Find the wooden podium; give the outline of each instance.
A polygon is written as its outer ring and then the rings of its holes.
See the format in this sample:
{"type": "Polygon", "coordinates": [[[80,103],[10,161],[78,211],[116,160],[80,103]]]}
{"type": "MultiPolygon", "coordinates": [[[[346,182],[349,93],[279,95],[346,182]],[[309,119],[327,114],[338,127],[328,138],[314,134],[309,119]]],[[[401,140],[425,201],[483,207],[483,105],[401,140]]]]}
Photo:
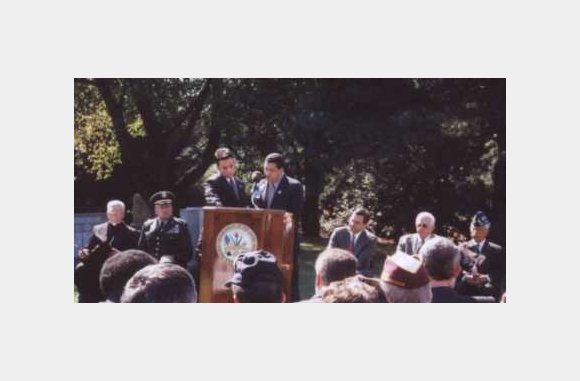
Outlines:
{"type": "Polygon", "coordinates": [[[287,301],[291,300],[293,259],[294,231],[295,227],[291,220],[285,222],[284,217],[285,212],[281,210],[262,210],[238,208],[203,207],[202,256],[201,254],[199,302],[233,302],[231,290],[223,285],[233,276],[233,261],[238,254],[249,251],[263,249],[275,255],[283,276],[283,286],[287,301]]]}

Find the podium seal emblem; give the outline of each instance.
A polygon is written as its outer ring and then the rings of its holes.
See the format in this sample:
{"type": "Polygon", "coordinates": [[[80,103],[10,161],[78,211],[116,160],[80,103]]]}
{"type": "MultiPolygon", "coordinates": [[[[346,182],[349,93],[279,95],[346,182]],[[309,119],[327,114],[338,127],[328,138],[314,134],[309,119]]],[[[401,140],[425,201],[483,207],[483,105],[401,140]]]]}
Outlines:
{"type": "Polygon", "coordinates": [[[247,225],[240,223],[232,223],[221,229],[216,239],[216,249],[219,254],[228,260],[233,262],[236,256],[243,253],[256,250],[257,248],[257,237],[253,230],[247,225]]]}

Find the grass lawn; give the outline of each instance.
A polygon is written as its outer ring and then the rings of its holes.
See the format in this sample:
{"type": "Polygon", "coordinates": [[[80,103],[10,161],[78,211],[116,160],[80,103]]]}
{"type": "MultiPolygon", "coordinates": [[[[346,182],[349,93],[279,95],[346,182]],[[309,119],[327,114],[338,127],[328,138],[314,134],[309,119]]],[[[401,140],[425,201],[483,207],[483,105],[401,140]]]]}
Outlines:
{"type": "MultiPolygon", "coordinates": [[[[302,300],[308,299],[314,295],[314,285],[315,273],[314,264],[319,253],[326,248],[329,239],[308,237],[306,238],[301,238],[301,250],[299,258],[299,284],[300,296],[302,300]]],[[[391,255],[395,249],[395,245],[379,245],[377,253],[372,257],[371,266],[374,276],[378,277],[381,273],[384,261],[387,255],[391,255]]]]}
{"type": "MultiPolygon", "coordinates": [[[[314,264],[319,253],[326,247],[328,240],[321,238],[301,238],[299,262],[299,285],[300,295],[302,300],[308,299],[314,295],[314,283],[315,275],[314,264]]],[[[379,248],[372,260],[372,269],[375,276],[379,276],[384,261],[387,254],[394,252],[395,247],[392,245],[379,245],[379,248]]],[[[78,294],[76,286],[74,288],[74,303],[78,302],[78,294]]]]}

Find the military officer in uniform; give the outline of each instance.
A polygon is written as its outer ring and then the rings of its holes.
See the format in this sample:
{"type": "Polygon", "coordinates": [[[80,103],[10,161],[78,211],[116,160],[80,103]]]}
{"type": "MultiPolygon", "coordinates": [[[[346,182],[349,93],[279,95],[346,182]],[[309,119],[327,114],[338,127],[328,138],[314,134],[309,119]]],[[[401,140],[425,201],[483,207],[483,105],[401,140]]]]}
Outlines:
{"type": "Polygon", "coordinates": [[[299,251],[298,228],[298,224],[304,201],[304,192],[302,184],[297,180],[286,175],[285,172],[285,162],[283,156],[278,153],[271,153],[265,158],[264,167],[265,178],[258,183],[252,195],[252,204],[255,208],[284,210],[288,213],[285,218],[292,218],[295,227],[294,248],[294,254],[292,301],[299,301],[298,276],[298,259],[299,251]]]}
{"type": "Polygon", "coordinates": [[[245,183],[235,176],[237,163],[231,151],[227,148],[219,148],[215,153],[217,164],[218,172],[207,180],[204,186],[204,195],[207,206],[230,207],[245,207],[249,205],[249,198],[245,191],[245,183]]]}
{"type": "Polygon", "coordinates": [[[173,204],[175,201],[175,197],[173,193],[168,191],[160,191],[151,196],[150,201],[154,206],[156,217],[148,220],[144,223],[142,228],[138,247],[152,255],[162,263],[168,262],[177,264],[187,269],[187,264],[193,255],[193,245],[186,221],[173,216],[173,204]]]}
{"type": "Polygon", "coordinates": [[[74,276],[74,282],[79,293],[79,302],[83,303],[88,302],[98,302],[106,299],[105,298],[99,286],[99,275],[104,262],[113,253],[136,248],[138,243],[139,233],[137,230],[126,224],[123,220],[125,216],[125,204],[119,200],[113,200],[107,203],[107,222],[94,226],[87,247],[80,250],[79,255],[80,262],[75,269],[74,276]]]}
{"type": "Polygon", "coordinates": [[[478,211],[473,217],[470,226],[470,232],[472,239],[462,245],[462,266],[464,271],[459,276],[455,287],[457,292],[464,295],[477,296],[493,296],[498,302],[505,291],[506,259],[503,248],[499,245],[489,241],[487,238],[491,226],[491,222],[484,212],[478,211]]]}

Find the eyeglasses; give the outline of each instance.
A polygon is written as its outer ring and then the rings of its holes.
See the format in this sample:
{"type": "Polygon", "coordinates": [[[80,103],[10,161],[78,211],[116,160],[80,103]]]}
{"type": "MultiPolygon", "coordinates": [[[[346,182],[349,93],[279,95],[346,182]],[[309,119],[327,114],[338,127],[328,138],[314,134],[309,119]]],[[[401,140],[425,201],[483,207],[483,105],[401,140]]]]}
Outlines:
{"type": "Polygon", "coordinates": [[[418,227],[416,228],[422,228],[420,227],[427,228],[428,226],[429,225],[422,223],[424,224],[419,224],[415,225],[418,227]]]}

